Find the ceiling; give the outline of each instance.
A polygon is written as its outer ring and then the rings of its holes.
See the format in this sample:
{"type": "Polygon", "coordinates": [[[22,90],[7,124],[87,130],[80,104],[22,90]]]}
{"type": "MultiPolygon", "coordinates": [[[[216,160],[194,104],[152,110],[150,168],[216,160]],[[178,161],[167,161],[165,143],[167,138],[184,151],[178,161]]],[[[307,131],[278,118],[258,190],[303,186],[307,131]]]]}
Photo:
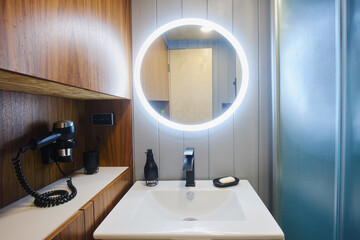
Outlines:
{"type": "Polygon", "coordinates": [[[209,32],[204,32],[200,29],[201,27],[202,26],[194,25],[189,25],[187,26],[183,26],[172,29],[168,31],[164,34],[166,36],[167,40],[203,40],[220,39],[224,38],[222,35],[217,32],[213,30],[209,32]]]}

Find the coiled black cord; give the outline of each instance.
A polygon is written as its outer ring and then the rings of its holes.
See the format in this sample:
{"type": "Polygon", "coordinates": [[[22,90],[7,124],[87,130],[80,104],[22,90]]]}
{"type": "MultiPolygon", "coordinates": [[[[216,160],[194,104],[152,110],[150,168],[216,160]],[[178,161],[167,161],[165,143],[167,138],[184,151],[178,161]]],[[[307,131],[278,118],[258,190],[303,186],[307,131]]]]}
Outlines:
{"type": "Polygon", "coordinates": [[[35,206],[44,208],[49,207],[55,206],[66,203],[71,200],[76,196],[77,190],[73,184],[72,185],[72,180],[70,176],[66,175],[61,169],[57,162],[56,163],[60,171],[64,176],[70,178],[67,181],[67,185],[71,191],[71,195],[67,190],[55,190],[46,192],[41,194],[34,190],[28,183],[23,174],[20,162],[20,154],[27,152],[25,151],[31,147],[29,146],[25,146],[20,148],[18,152],[16,157],[12,160],[18,180],[27,193],[28,193],[35,198],[34,202],[35,206]]]}

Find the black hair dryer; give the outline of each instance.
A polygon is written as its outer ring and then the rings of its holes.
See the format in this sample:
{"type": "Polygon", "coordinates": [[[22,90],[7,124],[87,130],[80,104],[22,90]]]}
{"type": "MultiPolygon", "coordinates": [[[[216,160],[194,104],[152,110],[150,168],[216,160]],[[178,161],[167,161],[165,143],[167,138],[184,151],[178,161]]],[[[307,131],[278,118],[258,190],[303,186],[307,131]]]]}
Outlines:
{"type": "Polygon", "coordinates": [[[32,139],[29,144],[30,145],[30,149],[34,150],[42,147],[42,160],[44,164],[49,164],[55,162],[73,162],[72,151],[73,148],[76,147],[76,141],[72,139],[75,135],[75,126],[73,122],[68,120],[61,120],[54,123],[50,135],[40,140],[32,139]]]}
{"type": "Polygon", "coordinates": [[[25,191],[35,198],[34,204],[38,207],[47,207],[56,206],[67,202],[73,199],[77,195],[77,190],[72,183],[72,179],[63,172],[57,162],[73,162],[72,150],[76,145],[76,141],[72,139],[75,135],[75,127],[73,122],[68,120],[61,120],[53,123],[52,132],[47,136],[39,140],[35,139],[30,140],[29,144],[20,148],[16,157],[11,160],[14,166],[17,178],[25,191]],[[62,174],[66,177],[68,177],[67,184],[72,193],[65,190],[55,190],[46,192],[41,194],[34,190],[25,179],[20,162],[20,154],[25,153],[28,149],[35,150],[42,148],[42,157],[43,163],[49,164],[55,162],[62,174]]]}

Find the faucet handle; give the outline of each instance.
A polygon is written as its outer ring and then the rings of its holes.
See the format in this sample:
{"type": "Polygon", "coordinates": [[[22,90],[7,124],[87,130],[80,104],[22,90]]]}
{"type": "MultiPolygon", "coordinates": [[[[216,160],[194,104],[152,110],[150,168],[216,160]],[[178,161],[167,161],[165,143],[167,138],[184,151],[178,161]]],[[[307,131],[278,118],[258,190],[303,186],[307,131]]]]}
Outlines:
{"type": "Polygon", "coordinates": [[[195,155],[194,154],[194,148],[186,148],[184,152],[184,155],[189,156],[195,155]]]}

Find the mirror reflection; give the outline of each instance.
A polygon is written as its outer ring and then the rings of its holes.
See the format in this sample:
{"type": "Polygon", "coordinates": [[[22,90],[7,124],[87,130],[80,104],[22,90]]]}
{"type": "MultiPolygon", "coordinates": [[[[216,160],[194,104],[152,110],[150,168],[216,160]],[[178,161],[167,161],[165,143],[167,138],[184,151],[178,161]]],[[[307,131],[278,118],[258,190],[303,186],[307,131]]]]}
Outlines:
{"type": "Polygon", "coordinates": [[[163,34],[154,41],[148,49],[144,57],[141,67],[141,83],[144,94],[151,106],[161,115],[169,120],[184,124],[200,124],[211,120],[219,116],[229,108],[235,99],[241,85],[241,65],[235,50],[229,41],[216,31],[209,29],[203,29],[197,25],[189,25],[175,28],[170,30],[163,34]]]}

